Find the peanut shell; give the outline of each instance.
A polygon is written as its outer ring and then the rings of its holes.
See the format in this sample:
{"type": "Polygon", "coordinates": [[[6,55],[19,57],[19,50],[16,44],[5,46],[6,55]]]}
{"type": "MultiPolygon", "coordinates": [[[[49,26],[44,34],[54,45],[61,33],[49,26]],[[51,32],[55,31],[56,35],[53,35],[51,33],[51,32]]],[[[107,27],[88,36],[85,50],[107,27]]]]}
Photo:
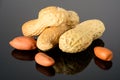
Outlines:
{"type": "Polygon", "coordinates": [[[59,47],[63,52],[72,53],[76,53],[84,50],[91,44],[93,40],[99,38],[103,33],[105,29],[104,25],[101,21],[96,19],[91,19],[93,20],[88,20],[81,23],[77,25],[76,26],[76,27],[65,32],[65,33],[60,36],[59,41],[59,47]]]}

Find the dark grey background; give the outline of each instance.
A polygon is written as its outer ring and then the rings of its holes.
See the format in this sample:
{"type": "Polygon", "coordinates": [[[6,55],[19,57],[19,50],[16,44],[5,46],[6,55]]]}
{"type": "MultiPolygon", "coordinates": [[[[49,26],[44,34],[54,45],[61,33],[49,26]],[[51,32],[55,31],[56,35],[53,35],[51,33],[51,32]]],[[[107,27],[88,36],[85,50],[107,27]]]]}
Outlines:
{"type": "Polygon", "coordinates": [[[47,79],[52,80],[120,80],[120,75],[119,77],[120,71],[120,31],[119,33],[120,27],[120,0],[0,0],[0,52],[0,80],[49,80],[47,79]],[[104,34],[101,38],[104,42],[106,47],[112,50],[114,55],[114,57],[112,61],[112,67],[108,70],[104,70],[95,65],[94,60],[92,59],[88,66],[81,72],[74,75],[55,74],[55,76],[49,77],[44,75],[40,72],[36,70],[34,61],[24,61],[16,59],[11,55],[13,48],[8,45],[9,41],[15,37],[18,36],[22,35],[21,29],[21,25],[25,22],[32,19],[37,18],[37,17],[39,10],[43,8],[52,5],[59,6],[69,10],[73,10],[77,12],[79,14],[81,22],[82,21],[89,19],[93,19],[96,18],[102,20],[104,23],[106,27],[106,30],[104,34]]]}

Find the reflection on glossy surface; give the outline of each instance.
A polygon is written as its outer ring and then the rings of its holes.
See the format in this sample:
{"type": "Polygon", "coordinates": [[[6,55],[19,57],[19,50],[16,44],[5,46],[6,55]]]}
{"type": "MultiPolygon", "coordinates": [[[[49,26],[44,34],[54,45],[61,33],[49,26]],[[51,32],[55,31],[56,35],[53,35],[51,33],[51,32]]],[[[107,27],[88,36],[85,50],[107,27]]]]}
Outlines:
{"type": "Polygon", "coordinates": [[[36,70],[47,76],[54,76],[55,75],[55,71],[53,67],[52,66],[48,67],[45,67],[40,65],[36,63],[35,66],[36,66],[36,70]]]}
{"type": "MultiPolygon", "coordinates": [[[[37,71],[38,71],[47,76],[54,76],[56,72],[57,73],[71,75],[76,74],[83,71],[89,64],[92,58],[94,57],[95,64],[99,66],[98,67],[102,68],[103,69],[108,69],[112,66],[112,62],[108,62],[102,61],[95,57],[94,54],[94,50],[93,50],[95,46],[104,46],[104,42],[100,39],[96,39],[98,40],[94,40],[90,46],[84,51],[77,53],[72,53],[74,54],[69,53],[65,53],[60,50],[58,46],[57,46],[54,48],[44,53],[50,56],[55,60],[55,64],[53,66],[47,67],[42,66],[36,63],[35,66],[37,71]]],[[[35,54],[39,51],[38,50],[26,51],[18,50],[16,49],[11,52],[13,53],[11,53],[14,58],[21,60],[28,60],[26,61],[31,60],[29,61],[34,60],[34,58],[35,54]]]]}
{"type": "Polygon", "coordinates": [[[35,50],[28,50],[30,51],[24,50],[20,50],[14,49],[11,54],[13,57],[19,60],[24,60],[29,61],[34,60],[34,58],[35,54],[39,51],[35,50]]]}
{"type": "Polygon", "coordinates": [[[93,56],[93,52],[94,54],[93,49],[95,46],[104,46],[104,42],[102,40],[98,39],[94,41],[93,42],[90,46],[89,48],[88,48],[84,51],[77,53],[71,54],[62,52],[61,49],[60,51],[58,47],[57,47],[47,52],[50,56],[54,58],[56,62],[54,66],[53,67],[57,73],[67,74],[70,75],[78,73],[84,70],[90,62],[93,56]]]}
{"type": "Polygon", "coordinates": [[[90,62],[92,58],[92,55],[89,53],[87,53],[83,52],[83,53],[78,54],[80,53],[78,53],[71,55],[64,54],[60,57],[57,59],[55,60],[57,61],[54,66],[53,66],[57,73],[70,74],[75,74],[84,70],[90,62]]]}
{"type": "Polygon", "coordinates": [[[96,65],[100,68],[104,70],[109,70],[112,66],[112,61],[105,61],[101,60],[96,57],[94,57],[94,61],[96,65]]]}

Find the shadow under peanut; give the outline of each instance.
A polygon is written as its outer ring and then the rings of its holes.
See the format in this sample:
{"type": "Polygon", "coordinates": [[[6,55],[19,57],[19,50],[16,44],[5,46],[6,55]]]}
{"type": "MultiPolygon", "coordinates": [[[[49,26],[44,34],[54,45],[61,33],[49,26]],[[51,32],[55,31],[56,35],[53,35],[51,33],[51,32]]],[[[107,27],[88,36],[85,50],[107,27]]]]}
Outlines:
{"type": "MultiPolygon", "coordinates": [[[[88,66],[94,56],[94,58],[95,64],[102,69],[107,70],[111,68],[112,64],[112,62],[106,62],[102,61],[97,58],[95,58],[94,53],[94,47],[98,46],[102,46],[103,47],[105,45],[103,41],[100,39],[96,39],[98,40],[94,40],[90,46],[85,50],[81,52],[77,53],[66,53],[61,51],[57,45],[55,48],[54,48],[46,52],[43,53],[48,54],[46,55],[50,56],[55,60],[55,64],[53,66],[47,67],[42,66],[36,63],[35,64],[36,70],[43,74],[47,76],[54,76],[56,73],[61,74],[73,75],[81,72],[88,66]]],[[[14,49],[11,53],[12,56],[16,59],[26,61],[30,61],[34,60],[35,54],[38,53],[38,50],[29,50],[31,51],[20,50],[14,49]]]]}
{"type": "Polygon", "coordinates": [[[93,57],[94,53],[93,48],[96,46],[104,46],[104,42],[100,39],[96,39],[98,40],[93,41],[93,43],[84,51],[77,53],[65,53],[61,51],[58,47],[58,46],[51,50],[47,52],[48,55],[54,58],[55,62],[55,64],[53,65],[53,69],[54,68],[56,73],[71,75],[76,74],[83,71],[89,64],[91,61],[93,57]]]}
{"type": "Polygon", "coordinates": [[[37,50],[20,50],[14,49],[11,53],[12,56],[16,59],[26,61],[30,61],[34,60],[34,58],[35,54],[39,51],[37,50]]]}
{"type": "Polygon", "coordinates": [[[98,59],[100,58],[94,57],[94,61],[97,66],[101,69],[105,70],[109,70],[112,66],[112,61],[105,61],[98,59]]]}
{"type": "Polygon", "coordinates": [[[40,65],[36,63],[35,64],[36,70],[43,74],[43,75],[51,77],[55,75],[55,71],[53,67],[52,66],[48,67],[45,67],[40,65]]]}

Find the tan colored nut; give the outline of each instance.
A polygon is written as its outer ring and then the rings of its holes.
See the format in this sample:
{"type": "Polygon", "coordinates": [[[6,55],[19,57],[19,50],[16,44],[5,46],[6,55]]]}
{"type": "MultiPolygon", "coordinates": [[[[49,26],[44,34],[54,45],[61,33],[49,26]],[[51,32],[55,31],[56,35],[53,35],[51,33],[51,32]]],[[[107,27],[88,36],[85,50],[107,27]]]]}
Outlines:
{"type": "Polygon", "coordinates": [[[81,23],[77,25],[76,26],[76,27],[67,31],[60,36],[59,41],[59,47],[63,52],[72,53],[76,53],[84,50],[91,44],[93,40],[101,36],[103,33],[105,29],[104,25],[103,24],[100,20],[94,19],[92,20],[88,20],[81,23]]]}
{"type": "Polygon", "coordinates": [[[22,25],[22,32],[24,36],[34,36],[34,34],[36,30],[37,26],[35,26],[38,21],[37,19],[33,19],[35,20],[31,20],[26,22],[22,25]]]}
{"type": "Polygon", "coordinates": [[[37,39],[37,47],[41,50],[46,51],[52,49],[57,43],[58,45],[60,35],[62,34],[69,29],[71,29],[71,27],[64,25],[60,25],[62,26],[56,26],[58,27],[55,26],[48,28],[45,29],[40,35],[37,39]]]}
{"type": "Polygon", "coordinates": [[[42,25],[45,24],[47,26],[59,26],[61,24],[66,23],[68,17],[68,13],[67,10],[64,9],[59,7],[54,6],[50,6],[45,8],[44,8],[41,10],[40,11],[38,17],[40,23],[39,24],[43,23],[42,24],[42,25]]]}
{"type": "Polygon", "coordinates": [[[76,28],[76,29],[80,30],[79,29],[83,28],[86,29],[87,32],[87,30],[91,32],[88,33],[91,35],[93,35],[93,40],[97,39],[97,38],[101,37],[105,30],[105,27],[102,21],[97,19],[93,19],[91,20],[87,20],[83,22],[82,23],[77,25],[76,28]],[[79,28],[80,26],[81,28],[79,28]],[[85,27],[86,28],[84,28],[84,27],[85,27]]]}
{"type": "Polygon", "coordinates": [[[34,22],[32,23],[32,21],[28,21],[30,22],[26,23],[26,25],[29,24],[27,25],[31,24],[30,25],[32,24],[33,26],[29,26],[29,27],[24,25],[22,26],[23,30],[23,34],[26,36],[37,36],[42,33],[43,30],[48,27],[53,26],[58,26],[62,24],[65,24],[68,18],[68,12],[64,9],[59,7],[53,6],[49,6],[51,7],[48,7],[41,9],[38,15],[38,18],[36,24],[35,24],[33,25],[34,22]]]}
{"type": "Polygon", "coordinates": [[[60,36],[59,41],[59,47],[63,52],[72,53],[76,53],[81,51],[85,49],[91,44],[93,39],[92,40],[92,35],[88,35],[84,30],[78,31],[76,29],[73,29],[69,30],[60,36]]]}
{"type": "Polygon", "coordinates": [[[80,19],[78,14],[74,11],[68,11],[69,16],[68,17],[68,22],[66,24],[69,26],[73,27],[80,22],[80,19]]]}
{"type": "MultiPolygon", "coordinates": [[[[77,13],[73,11],[68,11],[69,17],[68,15],[67,22],[66,23],[62,23],[62,24],[58,26],[54,26],[49,28],[46,28],[40,35],[37,40],[37,47],[42,50],[45,51],[49,50],[55,46],[57,43],[58,45],[60,35],[64,33],[66,31],[72,28],[77,24],[79,23],[79,17],[77,13]]],[[[49,7],[49,8],[53,9],[50,7],[49,7]]]]}

